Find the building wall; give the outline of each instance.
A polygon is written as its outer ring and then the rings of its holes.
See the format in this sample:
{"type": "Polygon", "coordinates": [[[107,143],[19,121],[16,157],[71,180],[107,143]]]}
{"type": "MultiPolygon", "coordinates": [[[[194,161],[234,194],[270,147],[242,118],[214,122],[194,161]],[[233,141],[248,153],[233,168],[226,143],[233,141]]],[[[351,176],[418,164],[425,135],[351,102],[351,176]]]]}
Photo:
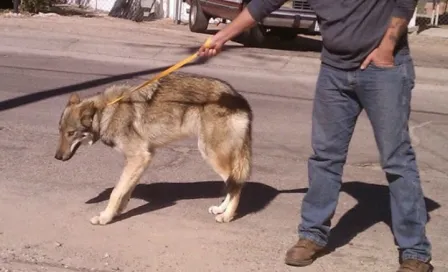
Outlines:
{"type": "MultiPolygon", "coordinates": [[[[157,2],[154,6],[155,10],[152,11],[156,13],[156,18],[173,18],[174,20],[176,4],[176,0],[154,0],[157,2]]],[[[116,0],[68,0],[68,4],[80,5],[86,7],[106,12],[109,12],[112,8],[116,0]]],[[[181,18],[182,21],[188,20],[188,15],[186,11],[189,7],[189,6],[186,2],[182,3],[181,18]]],[[[151,4],[153,0],[147,1],[149,0],[142,0],[142,4],[146,6],[151,4]]]]}
{"type": "MultiPolygon", "coordinates": [[[[154,8],[152,12],[155,12],[157,18],[170,18],[174,19],[175,15],[176,4],[176,0],[142,0],[145,6],[147,5],[151,5],[152,1],[156,1],[154,8]]],[[[84,6],[103,11],[108,12],[111,10],[116,0],[68,0],[68,4],[75,4],[84,6]]],[[[188,19],[188,15],[187,10],[190,6],[185,2],[183,2],[181,12],[181,20],[187,23],[188,19]]],[[[414,15],[409,24],[409,27],[415,27],[416,23],[416,11],[414,15]]]]}

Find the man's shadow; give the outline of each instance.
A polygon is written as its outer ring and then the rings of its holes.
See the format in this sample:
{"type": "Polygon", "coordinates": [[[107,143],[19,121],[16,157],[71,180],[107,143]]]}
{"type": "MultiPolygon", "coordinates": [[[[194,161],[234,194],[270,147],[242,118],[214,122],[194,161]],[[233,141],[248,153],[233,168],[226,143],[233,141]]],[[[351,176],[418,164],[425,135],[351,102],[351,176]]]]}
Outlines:
{"type": "MultiPolygon", "coordinates": [[[[344,182],[340,191],[346,193],[356,199],[358,203],[341,217],[339,221],[331,230],[327,248],[324,254],[327,254],[349,243],[354,237],[376,224],[382,222],[386,224],[392,232],[392,227],[390,207],[390,200],[389,187],[385,185],[370,184],[358,181],[344,182]]],[[[430,219],[429,213],[441,207],[441,205],[433,200],[425,197],[425,202],[428,214],[428,223],[430,219]]]]}
{"type": "MultiPolygon", "coordinates": [[[[391,220],[389,190],[388,186],[367,183],[356,181],[351,181],[342,183],[341,192],[344,192],[356,199],[358,203],[341,217],[337,225],[332,228],[327,249],[324,254],[327,254],[349,243],[358,234],[380,222],[385,222],[391,229],[391,220]]],[[[193,199],[216,198],[224,196],[224,183],[221,181],[202,181],[198,182],[184,182],[180,183],[168,182],[163,182],[148,184],[141,184],[137,185],[131,197],[149,202],[141,206],[128,211],[119,216],[115,221],[119,221],[134,216],[146,213],[155,210],[175,205],[177,200],[193,199]]],[[[243,190],[239,206],[237,212],[238,214],[236,219],[240,219],[246,215],[258,212],[262,210],[272,202],[278,195],[296,193],[306,193],[308,188],[303,188],[287,190],[280,190],[265,184],[257,182],[247,182],[243,190]]],[[[111,192],[113,188],[107,188],[97,196],[87,201],[86,204],[97,203],[108,200],[111,192]]],[[[434,211],[442,206],[433,200],[425,198],[428,213],[434,211]]]]}

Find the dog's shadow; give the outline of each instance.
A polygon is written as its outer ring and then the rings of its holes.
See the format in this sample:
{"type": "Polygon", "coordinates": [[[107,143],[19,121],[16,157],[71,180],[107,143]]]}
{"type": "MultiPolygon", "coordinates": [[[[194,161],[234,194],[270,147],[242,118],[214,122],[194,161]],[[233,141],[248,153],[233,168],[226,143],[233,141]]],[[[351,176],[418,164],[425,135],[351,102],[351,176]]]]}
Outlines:
{"type": "MultiPolygon", "coordinates": [[[[141,199],[148,203],[123,213],[114,220],[114,222],[120,221],[130,217],[175,205],[178,200],[204,199],[211,198],[221,198],[221,202],[225,195],[224,181],[200,181],[198,182],[160,182],[148,184],[138,184],[132,193],[131,198],[141,199]]],[[[258,212],[262,210],[280,193],[305,193],[307,189],[284,190],[280,191],[268,185],[257,182],[246,182],[243,188],[237,212],[235,219],[241,218],[245,215],[258,212]]],[[[113,188],[107,188],[97,196],[87,201],[86,204],[97,203],[108,200],[113,188]]],[[[220,202],[210,203],[210,205],[216,205],[220,202]]]]}
{"type": "MultiPolygon", "coordinates": [[[[341,191],[346,193],[356,199],[358,203],[344,214],[336,225],[332,228],[327,249],[324,253],[324,255],[329,253],[347,244],[360,233],[366,230],[377,223],[384,222],[391,228],[390,198],[388,185],[380,185],[355,181],[351,181],[342,183],[341,191]]],[[[141,206],[128,211],[119,216],[113,221],[118,221],[155,210],[175,205],[176,201],[186,199],[219,198],[224,196],[224,183],[221,181],[203,181],[199,182],[185,182],[181,183],[163,182],[148,184],[141,184],[137,185],[131,197],[149,202],[141,206]]],[[[258,212],[262,210],[274,200],[280,194],[300,193],[305,194],[309,188],[303,188],[287,190],[280,190],[265,184],[257,182],[246,182],[242,192],[240,203],[237,212],[237,218],[241,218],[249,214],[258,212]]],[[[113,188],[108,188],[95,197],[85,203],[97,203],[108,200],[111,192],[113,188]]],[[[425,201],[428,213],[441,207],[441,205],[433,200],[425,197],[425,201]]]]}

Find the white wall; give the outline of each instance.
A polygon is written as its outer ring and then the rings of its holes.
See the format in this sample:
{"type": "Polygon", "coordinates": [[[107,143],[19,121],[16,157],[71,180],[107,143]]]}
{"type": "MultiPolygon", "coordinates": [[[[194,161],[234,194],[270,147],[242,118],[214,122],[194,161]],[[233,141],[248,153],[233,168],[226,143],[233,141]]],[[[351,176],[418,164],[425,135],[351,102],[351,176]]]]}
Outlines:
{"type": "Polygon", "coordinates": [[[188,22],[189,14],[187,13],[187,9],[191,8],[190,7],[188,3],[184,2],[182,3],[181,16],[181,21],[188,22]]]}
{"type": "Polygon", "coordinates": [[[415,27],[416,25],[417,9],[415,9],[413,16],[410,21],[408,25],[409,28],[415,27]]]}
{"type": "MultiPolygon", "coordinates": [[[[156,13],[157,18],[170,18],[174,19],[175,13],[176,4],[176,0],[156,0],[156,4],[154,6],[154,10],[152,11],[156,13]]],[[[76,5],[80,4],[83,6],[102,11],[109,12],[112,8],[116,0],[68,0],[68,4],[76,5]]],[[[189,7],[189,6],[186,2],[182,3],[181,16],[181,21],[188,21],[188,15],[186,11],[189,7]]]]}
{"type": "Polygon", "coordinates": [[[67,3],[70,4],[76,5],[80,5],[84,7],[88,7],[90,8],[108,12],[109,11],[111,10],[115,1],[116,0],[68,0],[67,3]]]}
{"type": "MultiPolygon", "coordinates": [[[[174,19],[176,12],[176,0],[157,0],[155,1],[164,3],[160,6],[164,9],[161,11],[161,15],[160,18],[169,18],[174,19]]],[[[188,13],[186,12],[189,7],[188,3],[183,2],[181,6],[181,20],[184,21],[188,20],[188,13]]]]}
{"type": "Polygon", "coordinates": [[[114,4],[115,0],[91,0],[92,4],[95,5],[96,8],[103,11],[110,11],[112,8],[114,4]]]}

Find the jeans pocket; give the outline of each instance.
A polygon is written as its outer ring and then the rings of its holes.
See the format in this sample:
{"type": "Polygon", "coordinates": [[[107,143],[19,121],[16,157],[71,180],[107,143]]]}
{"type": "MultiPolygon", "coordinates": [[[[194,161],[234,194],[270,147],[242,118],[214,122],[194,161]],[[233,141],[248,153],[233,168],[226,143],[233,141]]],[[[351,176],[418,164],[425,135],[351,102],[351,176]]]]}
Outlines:
{"type": "Polygon", "coordinates": [[[368,66],[369,67],[376,70],[391,70],[395,69],[399,67],[400,66],[395,64],[392,66],[380,66],[376,64],[375,64],[372,60],[368,66]]]}

